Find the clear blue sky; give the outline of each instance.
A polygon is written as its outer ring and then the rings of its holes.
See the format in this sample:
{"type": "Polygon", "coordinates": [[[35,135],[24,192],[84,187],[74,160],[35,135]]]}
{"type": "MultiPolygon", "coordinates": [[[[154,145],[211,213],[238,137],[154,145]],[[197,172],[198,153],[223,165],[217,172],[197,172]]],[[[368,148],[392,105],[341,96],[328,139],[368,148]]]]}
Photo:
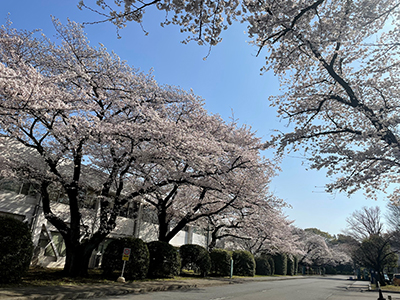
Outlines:
{"type": "MultiPolygon", "coordinates": [[[[146,72],[153,68],[153,74],[159,83],[179,86],[187,90],[193,89],[195,93],[205,99],[206,107],[210,112],[219,114],[227,121],[233,112],[239,122],[250,125],[264,140],[268,139],[274,129],[284,129],[285,123],[277,119],[275,110],[269,106],[268,96],[279,94],[279,81],[272,73],[260,76],[260,69],[266,61],[262,56],[256,57],[257,49],[247,44],[248,36],[243,32],[247,29],[242,24],[236,24],[223,33],[223,42],[214,48],[206,61],[202,59],[208,54],[208,47],[191,43],[187,45],[180,43],[186,36],[181,34],[177,26],[168,26],[163,28],[159,25],[164,15],[153,8],[145,13],[143,26],[149,33],[146,37],[140,26],[135,23],[129,23],[127,28],[120,31],[121,39],[117,39],[116,28],[112,24],[87,25],[85,31],[92,45],[96,46],[101,43],[125,60],[131,65],[146,72]]],[[[361,191],[350,198],[343,194],[330,195],[323,192],[323,187],[330,179],[325,177],[325,172],[307,171],[300,157],[290,156],[284,159],[282,166],[283,170],[277,178],[273,180],[271,187],[275,194],[294,207],[285,211],[299,228],[315,227],[333,234],[340,233],[346,226],[345,220],[353,211],[362,207],[379,205],[384,212],[387,202],[384,196],[377,202],[364,197],[361,191]]],[[[65,24],[68,18],[77,22],[96,20],[98,16],[86,10],[81,11],[77,8],[78,0],[14,0],[1,2],[1,24],[4,24],[8,12],[15,28],[29,30],[39,28],[50,38],[55,34],[51,19],[51,14],[65,24]]],[[[95,7],[95,0],[85,2],[95,7]]]]}

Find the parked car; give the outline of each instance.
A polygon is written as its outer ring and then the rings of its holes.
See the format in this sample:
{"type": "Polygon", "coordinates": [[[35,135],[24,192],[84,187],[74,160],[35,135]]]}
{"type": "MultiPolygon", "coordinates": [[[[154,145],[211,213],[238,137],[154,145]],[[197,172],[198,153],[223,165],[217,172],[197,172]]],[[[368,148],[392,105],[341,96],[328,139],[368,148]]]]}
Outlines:
{"type": "Polygon", "coordinates": [[[400,284],[400,274],[398,273],[394,274],[393,275],[393,284],[399,286],[400,284]]]}
{"type": "Polygon", "coordinates": [[[385,280],[386,284],[390,284],[391,282],[391,281],[388,275],[386,274],[384,274],[384,282],[385,280]]]}

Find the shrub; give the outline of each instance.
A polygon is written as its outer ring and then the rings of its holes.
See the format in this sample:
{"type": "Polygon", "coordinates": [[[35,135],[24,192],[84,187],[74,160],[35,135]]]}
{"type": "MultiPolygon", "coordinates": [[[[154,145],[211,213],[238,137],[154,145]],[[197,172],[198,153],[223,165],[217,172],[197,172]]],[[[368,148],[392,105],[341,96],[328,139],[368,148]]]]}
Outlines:
{"type": "Polygon", "coordinates": [[[337,271],[335,267],[331,266],[330,267],[329,265],[325,267],[325,272],[326,274],[335,275],[337,274],[337,271]]]}
{"type": "Polygon", "coordinates": [[[270,265],[271,269],[271,275],[274,275],[275,273],[275,262],[272,256],[268,256],[268,261],[270,265]]]}
{"type": "Polygon", "coordinates": [[[235,275],[244,276],[254,276],[255,274],[255,263],[254,256],[248,251],[240,250],[236,250],[232,252],[233,266],[233,272],[235,275]]]}
{"type": "Polygon", "coordinates": [[[294,262],[294,275],[297,275],[298,271],[298,266],[299,268],[298,263],[298,258],[297,256],[293,256],[294,262]]]}
{"type": "Polygon", "coordinates": [[[19,282],[26,271],[28,270],[32,256],[33,250],[33,246],[31,232],[25,223],[13,218],[0,216],[0,283],[12,283],[19,282]]]}
{"type": "Polygon", "coordinates": [[[287,275],[289,275],[294,276],[295,274],[295,270],[294,266],[295,268],[294,257],[292,255],[288,255],[287,258],[287,275]]]}
{"type": "Polygon", "coordinates": [[[229,251],[222,249],[213,249],[210,254],[212,268],[211,269],[213,274],[215,275],[224,276],[228,276],[230,275],[231,265],[231,254],[229,251]]]}
{"type": "Polygon", "coordinates": [[[268,257],[264,255],[263,255],[255,258],[256,267],[256,271],[255,271],[257,275],[272,275],[271,271],[271,267],[268,261],[268,257]]]}
{"type": "Polygon", "coordinates": [[[210,256],[208,252],[204,247],[198,245],[190,244],[180,246],[179,252],[181,259],[181,269],[190,269],[197,273],[199,273],[205,277],[209,272],[211,268],[211,261],[210,256]]]}
{"type": "Polygon", "coordinates": [[[148,276],[151,278],[160,278],[173,277],[179,274],[180,268],[180,259],[178,251],[174,247],[168,243],[159,241],[154,241],[147,244],[149,250],[150,256],[150,260],[148,276]]]}
{"type": "Polygon", "coordinates": [[[129,259],[126,263],[124,271],[124,277],[130,280],[141,279],[145,278],[148,272],[149,262],[149,251],[146,244],[140,239],[130,237],[126,238],[122,238],[111,241],[105,250],[102,261],[103,274],[110,277],[113,272],[117,272],[121,273],[123,265],[122,257],[124,248],[131,248],[131,253],[129,259]]]}
{"type": "Polygon", "coordinates": [[[286,275],[287,273],[287,255],[283,253],[281,253],[273,256],[275,264],[275,274],[280,275],[286,275]]]}

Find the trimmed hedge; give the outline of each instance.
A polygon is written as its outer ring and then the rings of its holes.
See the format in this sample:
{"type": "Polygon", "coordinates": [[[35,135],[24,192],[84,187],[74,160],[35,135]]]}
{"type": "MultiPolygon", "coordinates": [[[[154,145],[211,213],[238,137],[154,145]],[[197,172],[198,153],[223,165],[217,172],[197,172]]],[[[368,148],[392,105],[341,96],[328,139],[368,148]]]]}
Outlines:
{"type": "Polygon", "coordinates": [[[233,273],[234,275],[245,276],[254,276],[255,274],[255,270],[256,266],[255,262],[254,257],[249,251],[240,250],[236,250],[232,252],[233,266],[233,273]]]}
{"type": "Polygon", "coordinates": [[[137,238],[127,237],[129,238],[122,238],[111,241],[105,250],[102,261],[103,274],[108,277],[110,276],[115,272],[121,273],[123,265],[122,257],[124,248],[131,248],[131,253],[129,259],[126,263],[124,271],[124,277],[130,280],[142,279],[146,277],[148,272],[150,258],[149,251],[145,242],[137,238]]]}
{"type": "Polygon", "coordinates": [[[273,257],[275,264],[275,274],[280,275],[287,275],[287,255],[283,253],[280,253],[273,256],[273,257]]]}
{"type": "Polygon", "coordinates": [[[181,269],[189,269],[204,276],[205,276],[210,272],[211,266],[211,261],[210,256],[207,250],[203,247],[198,245],[192,244],[187,244],[180,247],[179,252],[181,259],[181,269]]]}
{"type": "Polygon", "coordinates": [[[268,256],[268,261],[270,265],[271,269],[271,275],[274,275],[275,273],[275,262],[272,256],[268,256]]]}
{"type": "Polygon", "coordinates": [[[31,233],[27,225],[16,219],[9,217],[4,217],[0,216],[0,283],[14,283],[19,282],[29,267],[33,252],[33,246],[31,233]]]}
{"type": "Polygon", "coordinates": [[[287,255],[287,275],[289,275],[294,276],[295,274],[295,268],[294,257],[291,255],[287,255]]]}
{"type": "Polygon", "coordinates": [[[255,270],[256,275],[272,275],[271,268],[271,267],[268,261],[268,257],[263,255],[255,258],[256,268],[256,272],[255,270]]]}
{"type": "Polygon", "coordinates": [[[173,277],[179,274],[180,270],[180,257],[178,251],[173,246],[168,243],[159,241],[154,241],[147,244],[149,250],[150,256],[150,262],[149,266],[148,277],[153,278],[164,278],[173,277]]]}
{"type": "Polygon", "coordinates": [[[210,254],[212,268],[211,266],[212,273],[215,275],[222,276],[230,276],[231,262],[232,255],[229,251],[222,249],[213,249],[210,254]]]}

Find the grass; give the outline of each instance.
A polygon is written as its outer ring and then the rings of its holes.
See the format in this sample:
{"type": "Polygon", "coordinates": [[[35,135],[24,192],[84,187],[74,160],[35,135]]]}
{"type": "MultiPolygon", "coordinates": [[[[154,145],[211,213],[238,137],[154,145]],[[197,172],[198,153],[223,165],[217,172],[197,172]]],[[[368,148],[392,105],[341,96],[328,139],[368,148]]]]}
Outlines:
{"type": "MultiPolygon", "coordinates": [[[[387,285],[385,286],[381,286],[381,290],[396,292],[400,292],[400,286],[391,285],[387,285]]],[[[375,286],[377,285],[371,285],[371,288],[375,290],[377,290],[379,289],[375,286]]]]}
{"type": "Polygon", "coordinates": [[[113,280],[105,279],[101,274],[101,270],[89,270],[89,273],[87,277],[77,277],[75,278],[65,277],[60,269],[40,268],[30,268],[26,274],[22,278],[21,282],[16,284],[0,284],[0,287],[7,287],[30,286],[47,286],[70,285],[82,285],[103,283],[113,283],[113,280]]]}

